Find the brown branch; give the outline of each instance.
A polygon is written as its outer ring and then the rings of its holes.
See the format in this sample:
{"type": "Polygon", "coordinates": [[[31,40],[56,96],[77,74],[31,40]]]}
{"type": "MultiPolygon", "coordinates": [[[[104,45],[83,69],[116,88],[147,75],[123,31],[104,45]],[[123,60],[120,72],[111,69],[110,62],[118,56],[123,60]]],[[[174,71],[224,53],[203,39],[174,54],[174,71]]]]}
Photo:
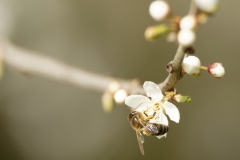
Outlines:
{"type": "MultiPolygon", "coordinates": [[[[169,91],[173,90],[175,85],[182,77],[182,69],[181,65],[184,58],[186,47],[179,45],[179,46],[176,53],[174,58],[172,62],[168,63],[171,65],[171,69],[170,70],[168,69],[170,71],[168,76],[163,82],[159,84],[159,86],[163,93],[167,91],[169,91]]],[[[197,10],[196,5],[194,1],[195,0],[192,0],[191,3],[189,11],[188,15],[189,14],[195,14],[197,10]]]]}
{"type": "Polygon", "coordinates": [[[167,91],[173,90],[176,83],[182,78],[181,74],[182,68],[181,70],[181,66],[185,53],[185,48],[183,46],[179,45],[178,49],[174,58],[172,62],[170,62],[171,68],[172,66],[171,73],[169,73],[168,77],[163,82],[159,84],[159,86],[163,93],[167,91]]]}

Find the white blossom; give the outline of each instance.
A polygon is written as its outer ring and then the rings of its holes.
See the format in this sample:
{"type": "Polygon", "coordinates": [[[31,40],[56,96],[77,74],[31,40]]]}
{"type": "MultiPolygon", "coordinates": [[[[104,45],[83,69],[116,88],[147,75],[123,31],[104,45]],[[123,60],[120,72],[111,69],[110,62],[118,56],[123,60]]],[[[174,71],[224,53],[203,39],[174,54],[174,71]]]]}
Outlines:
{"type": "Polygon", "coordinates": [[[208,12],[212,12],[214,9],[218,4],[219,0],[195,0],[196,4],[200,10],[201,9],[203,11],[208,12]]]}
{"type": "Polygon", "coordinates": [[[114,97],[114,99],[116,103],[123,103],[125,99],[127,96],[127,92],[123,89],[119,89],[119,90],[115,92],[114,97]]]}
{"type": "MultiPolygon", "coordinates": [[[[139,112],[144,112],[148,114],[149,115],[153,115],[155,111],[156,115],[149,121],[152,123],[154,123],[168,125],[168,120],[166,116],[167,115],[173,121],[177,123],[179,123],[180,118],[180,114],[178,108],[173,104],[167,101],[164,97],[162,93],[157,84],[154,83],[149,81],[146,81],[143,86],[144,90],[146,93],[148,97],[141,95],[132,95],[128,96],[125,100],[125,104],[132,108],[133,109],[139,112]]],[[[160,136],[156,136],[159,138],[166,137],[167,133],[165,134],[160,136]]]]}
{"type": "Polygon", "coordinates": [[[187,74],[195,76],[195,75],[199,74],[200,69],[201,65],[201,63],[199,59],[200,58],[198,58],[195,56],[189,56],[185,58],[184,59],[182,65],[183,70],[187,73],[187,74]]]}
{"type": "Polygon", "coordinates": [[[180,29],[187,29],[191,30],[196,28],[197,24],[197,20],[195,16],[193,15],[188,15],[184,17],[180,20],[180,29]]]}
{"type": "Polygon", "coordinates": [[[225,75],[225,70],[221,63],[214,63],[208,66],[208,72],[212,75],[217,78],[219,78],[223,77],[224,73],[225,75]]]}
{"type": "Polygon", "coordinates": [[[149,14],[150,12],[151,17],[157,21],[161,21],[165,19],[168,15],[170,11],[170,7],[169,7],[168,3],[163,0],[155,0],[157,1],[153,1],[150,5],[149,10],[149,14]]]}
{"type": "Polygon", "coordinates": [[[179,44],[180,44],[186,47],[193,45],[195,41],[196,37],[195,32],[191,30],[187,29],[183,29],[179,31],[178,36],[178,40],[179,44]]]}

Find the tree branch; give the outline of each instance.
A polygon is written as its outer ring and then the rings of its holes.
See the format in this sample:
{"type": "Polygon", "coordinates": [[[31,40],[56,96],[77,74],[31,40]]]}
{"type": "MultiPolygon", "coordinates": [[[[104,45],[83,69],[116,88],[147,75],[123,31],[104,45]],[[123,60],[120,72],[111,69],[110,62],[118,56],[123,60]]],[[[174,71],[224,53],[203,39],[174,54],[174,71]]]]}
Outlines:
{"type": "MultiPolygon", "coordinates": [[[[170,62],[171,67],[171,71],[168,76],[163,82],[159,84],[159,86],[163,93],[167,91],[173,90],[175,85],[182,77],[182,67],[181,67],[183,59],[184,59],[186,47],[179,45],[179,46],[176,53],[174,58],[172,62],[170,62]]],[[[191,3],[189,11],[188,15],[189,14],[195,14],[197,10],[196,4],[195,4],[194,0],[192,0],[191,3]]]]}
{"type": "Polygon", "coordinates": [[[183,46],[179,45],[178,49],[174,58],[172,62],[170,62],[170,64],[172,68],[171,71],[172,69],[171,73],[169,73],[168,77],[163,82],[159,84],[159,86],[163,93],[167,91],[173,90],[176,83],[182,78],[181,71],[182,71],[181,66],[185,53],[185,48],[183,46]]]}
{"type": "MultiPolygon", "coordinates": [[[[90,89],[103,92],[108,89],[109,85],[114,81],[119,82],[121,88],[126,90],[130,94],[145,94],[139,82],[135,80],[126,80],[119,78],[107,76],[99,75],[101,74],[92,73],[88,71],[70,66],[56,60],[43,56],[38,53],[24,49],[18,47],[7,41],[0,41],[2,51],[1,49],[0,55],[5,63],[15,69],[24,74],[37,76],[41,76],[62,82],[70,83],[82,88],[90,89]]],[[[163,82],[159,84],[160,89],[164,92],[168,91],[173,90],[176,83],[182,78],[181,73],[182,69],[181,66],[185,53],[185,47],[179,45],[175,56],[172,62],[170,63],[171,67],[171,71],[168,76],[163,82]]],[[[194,1],[192,1],[190,9],[188,14],[195,14],[196,8],[194,1]]]]}
{"type": "Polygon", "coordinates": [[[107,76],[99,75],[101,74],[92,73],[88,71],[70,66],[56,60],[40,55],[39,53],[20,48],[7,41],[2,41],[1,44],[2,51],[1,52],[1,56],[4,62],[8,65],[22,73],[28,75],[41,76],[52,79],[57,81],[64,82],[76,85],[76,86],[88,89],[100,91],[104,91],[108,89],[110,83],[114,81],[119,81],[120,87],[126,90],[130,93],[133,93],[138,87],[138,83],[132,83],[137,81],[130,80],[126,80],[118,78],[107,76]]]}

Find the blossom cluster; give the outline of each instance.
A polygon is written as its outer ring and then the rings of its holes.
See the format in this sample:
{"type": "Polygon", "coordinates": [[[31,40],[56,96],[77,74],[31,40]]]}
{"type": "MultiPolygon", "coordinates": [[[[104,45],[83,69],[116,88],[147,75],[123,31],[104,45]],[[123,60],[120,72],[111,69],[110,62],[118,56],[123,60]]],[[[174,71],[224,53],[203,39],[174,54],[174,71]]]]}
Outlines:
{"type": "MultiPolygon", "coordinates": [[[[145,38],[151,41],[157,38],[167,34],[167,40],[172,42],[176,42],[185,48],[191,48],[196,40],[196,35],[195,31],[199,25],[205,23],[209,15],[214,13],[218,7],[218,0],[193,0],[197,8],[198,9],[196,13],[189,13],[188,15],[181,17],[173,15],[171,11],[170,7],[167,1],[163,0],[154,0],[150,5],[149,10],[150,16],[159,23],[165,20],[169,20],[170,24],[166,23],[158,25],[148,27],[145,32],[145,38]]],[[[197,77],[201,75],[201,69],[207,70],[213,76],[217,78],[221,78],[225,74],[225,70],[222,64],[217,62],[212,64],[208,65],[208,67],[201,66],[201,62],[197,57],[187,53],[185,59],[183,60],[182,67],[185,73],[197,77]]]]}
{"type": "Polygon", "coordinates": [[[208,71],[212,76],[216,78],[220,78],[224,76],[225,72],[225,70],[222,64],[222,63],[217,62],[209,65],[208,67],[201,66],[201,63],[199,59],[195,56],[189,56],[185,58],[184,59],[182,65],[183,70],[188,74],[193,76],[196,77],[200,76],[201,74],[201,69],[203,69],[208,70],[208,71]]]}
{"type": "MultiPolygon", "coordinates": [[[[196,34],[195,32],[199,25],[205,23],[208,18],[211,14],[215,13],[218,7],[218,0],[192,0],[195,11],[191,12],[187,15],[182,17],[178,16],[174,16],[167,1],[163,0],[154,0],[150,5],[149,10],[149,14],[155,21],[160,22],[168,20],[166,23],[148,27],[145,32],[145,38],[150,41],[154,40],[166,34],[168,42],[174,42],[178,43],[180,47],[178,54],[178,60],[182,60],[182,64],[180,67],[179,61],[175,68],[173,68],[170,72],[168,67],[168,73],[178,72],[179,72],[182,77],[185,73],[195,77],[201,76],[201,70],[207,70],[214,78],[221,78],[225,74],[225,70],[222,64],[218,62],[208,65],[208,67],[202,66],[199,58],[194,55],[195,49],[194,51],[193,45],[196,40],[196,34]]],[[[123,86],[117,81],[113,81],[104,93],[102,99],[103,109],[107,112],[113,111],[114,103],[121,103],[125,102],[126,105],[130,107],[132,111],[129,115],[128,119],[132,127],[136,132],[137,138],[141,153],[144,154],[143,144],[144,142],[144,138],[142,134],[149,136],[155,136],[158,138],[166,137],[168,132],[169,126],[168,118],[178,124],[180,120],[180,114],[178,108],[172,103],[169,101],[174,100],[180,103],[187,103],[191,101],[191,97],[178,94],[175,88],[173,88],[175,83],[168,89],[174,89],[174,91],[165,90],[163,94],[158,85],[151,81],[147,81],[143,84],[143,88],[147,96],[139,95],[128,95],[131,93],[137,93],[122,88],[123,86]]],[[[139,88],[139,84],[136,80],[133,84],[139,88]]],[[[174,60],[173,63],[168,64],[175,64],[174,60]]]]}
{"type": "Polygon", "coordinates": [[[199,10],[195,13],[190,13],[187,15],[182,17],[173,15],[173,14],[167,1],[163,0],[154,0],[150,5],[149,9],[149,13],[150,15],[155,21],[160,22],[165,21],[163,20],[167,20],[171,23],[166,23],[158,25],[148,27],[145,32],[145,38],[150,41],[162,36],[166,34],[168,35],[167,38],[168,41],[177,42],[183,46],[188,47],[193,45],[196,40],[196,36],[195,31],[199,25],[205,23],[210,15],[217,11],[218,5],[218,0],[194,0],[194,2],[199,10]]]}

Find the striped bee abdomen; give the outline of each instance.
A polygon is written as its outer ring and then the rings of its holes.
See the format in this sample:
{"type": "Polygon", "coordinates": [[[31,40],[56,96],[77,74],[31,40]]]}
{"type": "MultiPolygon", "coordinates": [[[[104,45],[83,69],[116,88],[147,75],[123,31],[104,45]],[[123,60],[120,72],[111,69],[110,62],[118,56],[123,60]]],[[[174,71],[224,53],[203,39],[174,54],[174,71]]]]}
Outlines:
{"type": "Polygon", "coordinates": [[[157,124],[159,129],[158,131],[159,131],[157,135],[163,135],[168,132],[169,128],[167,125],[159,124],[157,124]]]}
{"type": "Polygon", "coordinates": [[[145,131],[144,129],[145,135],[157,136],[162,135],[163,135],[168,132],[169,128],[167,125],[152,123],[148,123],[145,127],[145,131]]]}

